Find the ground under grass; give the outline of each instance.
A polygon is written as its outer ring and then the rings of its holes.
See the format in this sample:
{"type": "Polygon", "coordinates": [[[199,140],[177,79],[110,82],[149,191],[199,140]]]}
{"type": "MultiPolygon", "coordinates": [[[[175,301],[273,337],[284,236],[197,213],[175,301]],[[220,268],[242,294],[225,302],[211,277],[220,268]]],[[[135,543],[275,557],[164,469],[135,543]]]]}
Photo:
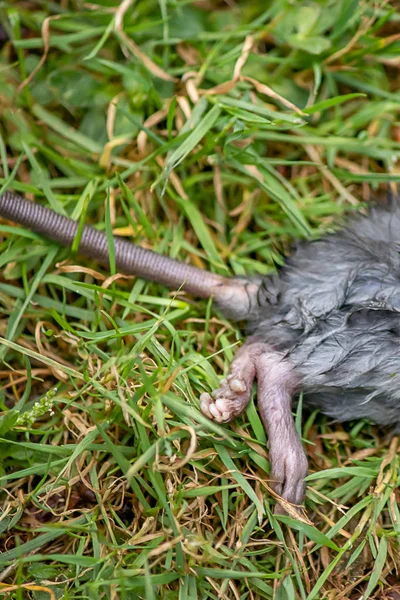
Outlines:
{"type": "MultiPolygon", "coordinates": [[[[0,226],[0,378],[0,497],[0,593],[8,599],[260,599],[380,598],[397,581],[400,529],[397,440],[364,421],[337,426],[317,413],[296,412],[311,464],[306,503],[308,519],[273,518],[266,439],[254,403],[242,418],[224,427],[210,422],[199,412],[199,394],[216,386],[241,339],[241,331],[212,310],[211,305],[105,269],[40,239],[37,235],[4,222],[0,226]]],[[[400,15],[397,2],[345,0],[323,1],[123,0],[67,1],[0,1],[1,38],[0,61],[0,128],[1,190],[9,188],[66,214],[127,237],[146,247],[222,274],[269,273],[296,239],[313,238],[332,228],[342,217],[397,189],[400,149],[400,15]]]]}

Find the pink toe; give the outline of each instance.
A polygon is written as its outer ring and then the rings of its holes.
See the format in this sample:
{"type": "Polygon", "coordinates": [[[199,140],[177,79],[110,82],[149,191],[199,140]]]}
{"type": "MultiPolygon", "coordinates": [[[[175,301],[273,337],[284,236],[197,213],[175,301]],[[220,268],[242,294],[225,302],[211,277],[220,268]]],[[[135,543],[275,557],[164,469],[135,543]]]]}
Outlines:
{"type": "Polygon", "coordinates": [[[216,420],[221,416],[219,411],[215,405],[216,404],[210,404],[209,406],[209,410],[213,417],[215,417],[216,420]]]}
{"type": "Polygon", "coordinates": [[[242,393],[246,391],[246,386],[245,382],[239,379],[234,379],[232,380],[231,380],[229,385],[230,385],[231,390],[235,392],[242,393]]]}
{"type": "Polygon", "coordinates": [[[219,412],[222,413],[227,409],[226,405],[226,401],[224,398],[220,398],[216,400],[215,404],[219,412]]]}

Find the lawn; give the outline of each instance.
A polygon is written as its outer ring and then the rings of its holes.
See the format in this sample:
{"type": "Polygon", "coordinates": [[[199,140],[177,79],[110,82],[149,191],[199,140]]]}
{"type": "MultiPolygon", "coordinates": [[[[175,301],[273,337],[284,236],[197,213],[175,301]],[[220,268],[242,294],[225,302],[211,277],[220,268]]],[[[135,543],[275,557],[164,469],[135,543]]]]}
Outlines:
{"type": "MultiPolygon", "coordinates": [[[[310,464],[305,517],[274,517],[269,478],[268,447],[254,398],[246,414],[227,426],[208,421],[199,410],[199,395],[216,387],[244,334],[205,302],[104,268],[11,223],[0,222],[0,453],[0,592],[6,599],[178,599],[381,599],[396,582],[400,533],[397,438],[364,421],[338,425],[317,413],[295,408],[310,464]]],[[[0,2],[0,162],[1,190],[10,189],[65,214],[134,240],[142,246],[220,274],[271,273],[298,239],[317,238],[372,202],[397,192],[400,150],[400,14],[397,2],[361,0],[242,0],[93,0],[4,0],[0,2]]]]}

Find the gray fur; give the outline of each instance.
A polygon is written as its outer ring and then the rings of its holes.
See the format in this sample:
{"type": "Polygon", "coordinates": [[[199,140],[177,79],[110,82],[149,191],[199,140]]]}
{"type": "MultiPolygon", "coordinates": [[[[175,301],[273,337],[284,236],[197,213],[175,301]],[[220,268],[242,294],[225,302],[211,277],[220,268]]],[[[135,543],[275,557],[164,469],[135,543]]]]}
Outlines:
{"type": "Polygon", "coordinates": [[[366,217],[358,218],[346,229],[317,241],[300,245],[277,276],[270,277],[266,282],[269,293],[258,313],[253,313],[249,320],[249,330],[277,350],[285,352],[301,382],[299,387],[305,392],[305,402],[340,421],[365,417],[383,425],[400,424],[400,209],[397,204],[392,210],[375,209],[366,217]]]}

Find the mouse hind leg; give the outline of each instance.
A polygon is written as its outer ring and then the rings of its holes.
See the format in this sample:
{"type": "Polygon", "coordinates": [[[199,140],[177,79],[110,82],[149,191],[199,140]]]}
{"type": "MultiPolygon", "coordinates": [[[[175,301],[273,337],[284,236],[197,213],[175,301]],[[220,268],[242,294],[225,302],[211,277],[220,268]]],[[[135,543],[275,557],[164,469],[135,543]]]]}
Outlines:
{"type": "Polygon", "coordinates": [[[308,473],[308,461],[300,438],[296,430],[292,412],[292,398],[298,386],[298,379],[289,361],[283,358],[279,353],[269,350],[258,354],[256,361],[258,388],[257,395],[259,412],[268,436],[269,452],[269,458],[271,466],[271,486],[278,495],[293,504],[299,505],[303,502],[306,486],[304,480],[308,473]]]}
{"type": "Polygon", "coordinates": [[[250,400],[252,385],[256,377],[258,384],[258,406],[261,418],[268,435],[272,485],[273,489],[286,500],[295,504],[301,504],[305,491],[304,479],[308,471],[307,459],[300,439],[296,431],[291,410],[292,397],[296,390],[298,382],[290,363],[268,345],[253,338],[249,338],[239,351],[233,361],[227,378],[222,380],[220,388],[210,394],[205,393],[200,396],[201,408],[206,416],[218,422],[228,422],[243,412],[250,400]]]}

